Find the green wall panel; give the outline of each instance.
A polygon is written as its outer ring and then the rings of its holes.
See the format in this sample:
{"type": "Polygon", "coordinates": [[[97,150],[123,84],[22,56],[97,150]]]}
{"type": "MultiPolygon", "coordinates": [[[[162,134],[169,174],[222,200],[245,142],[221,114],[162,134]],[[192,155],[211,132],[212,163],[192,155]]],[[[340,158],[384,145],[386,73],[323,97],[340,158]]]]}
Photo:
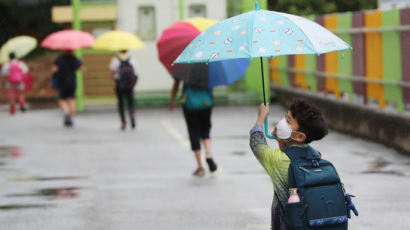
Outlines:
{"type": "MultiPolygon", "coordinates": [[[[306,68],[305,66],[306,71],[314,71],[318,70],[316,68],[317,64],[316,62],[317,58],[315,54],[310,54],[312,55],[306,55],[306,68]]],[[[317,87],[317,77],[313,74],[306,74],[306,83],[312,92],[317,92],[318,88],[317,87]]]]}
{"type": "MultiPolygon", "coordinates": [[[[353,71],[352,50],[346,50],[339,52],[338,69],[339,74],[349,76],[351,76],[353,71]]],[[[349,11],[348,13],[338,14],[338,29],[348,29],[352,27],[352,15],[349,11]]],[[[349,94],[349,100],[353,102],[353,84],[351,80],[345,80],[339,79],[339,88],[340,92],[347,93],[349,94]]],[[[348,34],[340,34],[338,36],[351,46],[352,44],[352,36],[348,34]]]]}
{"type": "Polygon", "coordinates": [[[279,66],[278,64],[279,70],[279,75],[280,81],[282,86],[289,87],[290,85],[288,73],[286,70],[288,67],[288,56],[278,56],[280,57],[275,57],[279,59],[279,66]]]}
{"type": "MultiPolygon", "coordinates": [[[[383,59],[383,79],[387,81],[393,81],[398,82],[402,80],[401,52],[401,48],[400,31],[387,31],[382,33],[383,59]]],[[[403,102],[402,91],[401,87],[389,85],[384,85],[384,93],[386,101],[396,103],[399,112],[403,112],[404,108],[403,102]]],[[[400,11],[396,9],[397,10],[386,11],[382,13],[382,26],[385,27],[400,26],[400,11]]]]}

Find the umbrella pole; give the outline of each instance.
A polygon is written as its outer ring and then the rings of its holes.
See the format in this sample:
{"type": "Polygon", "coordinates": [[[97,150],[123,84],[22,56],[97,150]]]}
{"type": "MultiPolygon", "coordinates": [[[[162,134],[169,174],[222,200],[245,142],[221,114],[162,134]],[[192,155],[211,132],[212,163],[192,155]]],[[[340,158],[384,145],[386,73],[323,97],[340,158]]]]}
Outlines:
{"type": "MultiPolygon", "coordinates": [[[[270,134],[268,128],[269,130],[268,116],[266,116],[264,122],[264,126],[266,138],[267,137],[271,139],[276,139],[277,137],[270,134]]],[[[261,68],[262,72],[262,80],[263,94],[264,104],[266,107],[266,98],[265,91],[264,76],[263,63],[263,59],[264,58],[260,57],[261,68]]]]}
{"type": "Polygon", "coordinates": [[[260,57],[261,68],[262,72],[262,83],[263,95],[264,105],[266,105],[266,100],[265,91],[264,76],[263,63],[263,59],[264,58],[260,57]]]}

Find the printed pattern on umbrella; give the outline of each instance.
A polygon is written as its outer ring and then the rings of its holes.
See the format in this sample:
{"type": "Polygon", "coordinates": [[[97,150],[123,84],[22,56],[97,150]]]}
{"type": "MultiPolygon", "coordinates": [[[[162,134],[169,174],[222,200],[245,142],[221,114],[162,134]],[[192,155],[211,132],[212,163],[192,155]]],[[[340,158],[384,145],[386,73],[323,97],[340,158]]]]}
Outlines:
{"type": "Polygon", "coordinates": [[[181,54],[174,63],[218,61],[235,58],[268,57],[273,57],[282,55],[305,54],[319,54],[351,47],[335,35],[321,26],[305,18],[288,14],[263,10],[254,10],[225,20],[216,24],[200,34],[181,54]]]}

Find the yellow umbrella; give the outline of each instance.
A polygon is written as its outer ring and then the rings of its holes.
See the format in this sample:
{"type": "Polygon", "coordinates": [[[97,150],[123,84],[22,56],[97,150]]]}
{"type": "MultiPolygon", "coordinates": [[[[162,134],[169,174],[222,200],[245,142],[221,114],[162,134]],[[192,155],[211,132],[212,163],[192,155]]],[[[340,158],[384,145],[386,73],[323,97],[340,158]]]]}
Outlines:
{"type": "Polygon", "coordinates": [[[201,32],[207,29],[217,23],[218,23],[218,21],[205,18],[197,17],[195,17],[190,19],[184,20],[187,22],[193,25],[201,32]]]}
{"type": "Polygon", "coordinates": [[[97,39],[93,46],[92,46],[94,49],[109,50],[115,51],[122,50],[141,49],[145,47],[142,41],[136,36],[130,33],[122,31],[116,30],[114,31],[110,31],[103,34],[99,37],[97,39]]]}
{"type": "Polygon", "coordinates": [[[28,36],[18,36],[9,40],[1,47],[0,54],[0,63],[6,63],[9,59],[9,53],[13,51],[16,55],[16,57],[21,58],[25,56],[37,47],[37,41],[35,38],[28,36]]]}

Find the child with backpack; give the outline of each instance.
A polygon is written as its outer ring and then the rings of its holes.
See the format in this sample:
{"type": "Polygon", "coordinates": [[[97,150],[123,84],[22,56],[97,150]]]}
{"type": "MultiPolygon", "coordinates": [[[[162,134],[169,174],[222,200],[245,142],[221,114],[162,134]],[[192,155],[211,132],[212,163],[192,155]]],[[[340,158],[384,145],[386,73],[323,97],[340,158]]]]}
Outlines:
{"type": "Polygon", "coordinates": [[[11,52],[9,55],[9,62],[4,64],[1,71],[3,75],[7,77],[6,84],[6,97],[9,101],[10,107],[9,111],[11,115],[15,115],[15,103],[17,99],[20,106],[20,110],[23,112],[26,110],[25,105],[25,97],[24,90],[25,92],[24,76],[29,71],[25,63],[17,59],[15,53],[11,52]]]}
{"type": "Polygon", "coordinates": [[[272,149],[267,144],[263,130],[264,121],[269,113],[269,106],[260,105],[256,124],[250,132],[250,146],[257,159],[271,178],[274,188],[274,195],[272,207],[271,224],[273,230],[311,230],[315,229],[328,230],[347,230],[347,220],[352,209],[355,215],[359,215],[351,200],[352,195],[346,194],[337,172],[331,163],[321,158],[321,154],[308,145],[313,141],[320,140],[327,135],[327,127],[320,110],[310,103],[299,99],[292,103],[284,118],[277,123],[272,134],[277,137],[279,149],[272,149]]]}
{"type": "Polygon", "coordinates": [[[124,99],[127,101],[131,127],[134,130],[136,126],[135,115],[134,88],[137,82],[136,63],[135,59],[131,57],[127,54],[127,50],[121,50],[118,55],[112,58],[109,68],[115,81],[115,90],[118,102],[118,111],[120,116],[121,122],[121,130],[125,130],[127,125],[125,117],[124,104],[124,99]]]}

